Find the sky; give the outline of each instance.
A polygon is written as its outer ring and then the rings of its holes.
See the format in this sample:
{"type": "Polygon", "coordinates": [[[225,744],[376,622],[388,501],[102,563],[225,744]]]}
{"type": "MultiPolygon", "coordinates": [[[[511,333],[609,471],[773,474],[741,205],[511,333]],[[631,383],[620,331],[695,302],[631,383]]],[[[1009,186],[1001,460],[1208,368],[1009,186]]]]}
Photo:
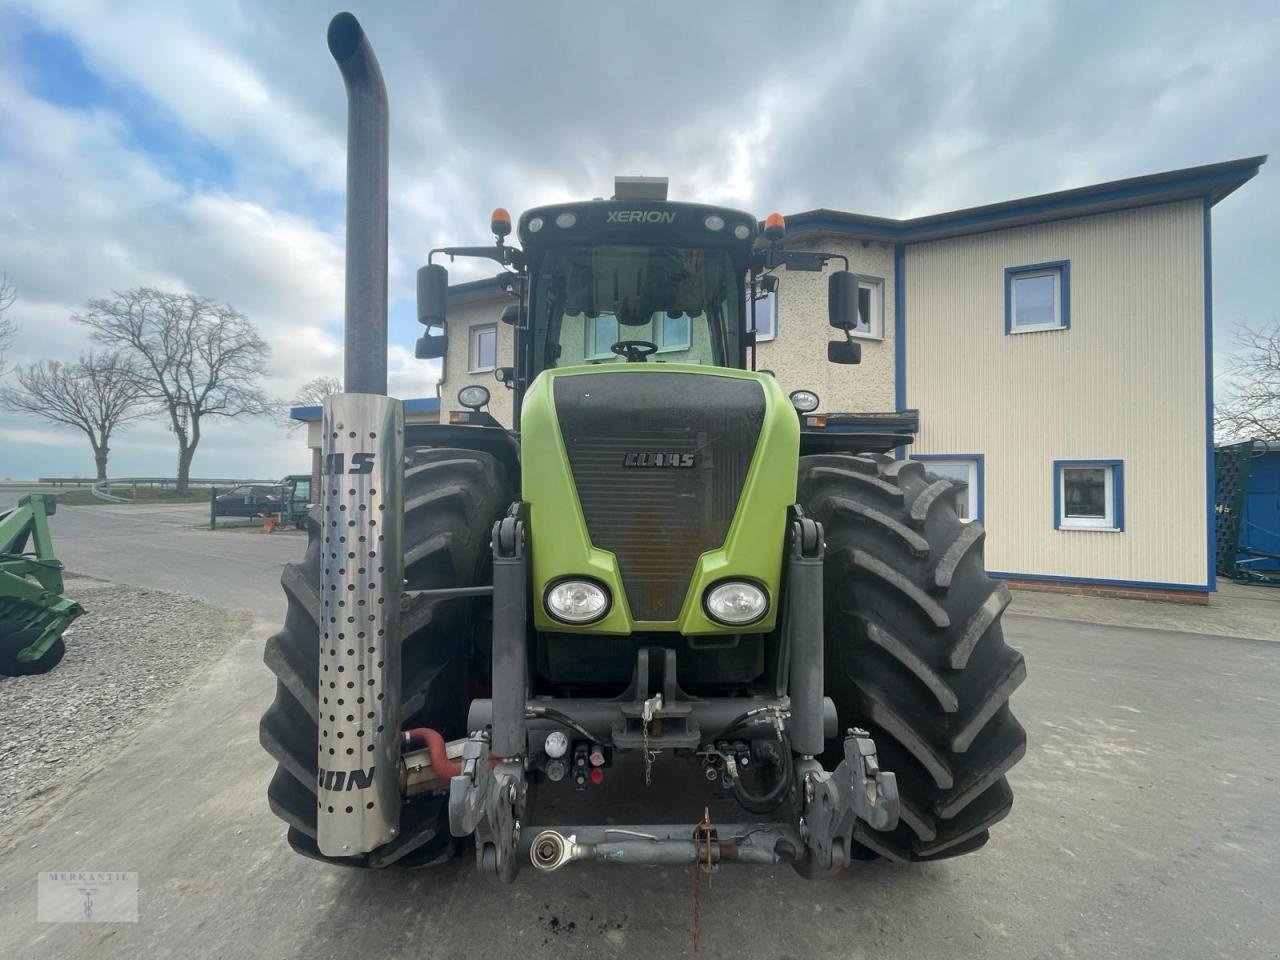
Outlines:
{"type": "MultiPolygon", "coordinates": [[[[1273,152],[1280,143],[1280,5],[1274,2],[861,2],[397,3],[352,4],[374,44],[392,100],[389,392],[402,397],[433,396],[438,366],[415,360],[414,272],[434,245],[486,243],[489,210],[609,195],[614,174],[668,175],[673,199],[729,204],[761,215],[825,207],[891,217],[923,215],[1148,173],[1273,152]]],[[[264,4],[74,0],[0,1],[0,269],[18,289],[10,363],[73,358],[93,345],[71,317],[90,298],[145,284],[227,301],[250,318],[272,345],[268,392],[284,400],[315,375],[341,375],[346,101],[324,37],[332,10],[313,0],[264,4]]],[[[1280,249],[1280,159],[1213,211],[1215,341],[1219,363],[1230,354],[1234,325],[1276,316],[1275,258],[1280,249]]],[[[270,421],[209,421],[193,469],[196,476],[276,476],[310,469],[303,438],[270,421]]],[[[83,434],[0,411],[0,479],[92,474],[93,459],[83,434]]],[[[112,476],[173,475],[177,445],[160,420],[136,423],[112,442],[112,476]]],[[[494,272],[458,260],[454,282],[494,272]]]]}

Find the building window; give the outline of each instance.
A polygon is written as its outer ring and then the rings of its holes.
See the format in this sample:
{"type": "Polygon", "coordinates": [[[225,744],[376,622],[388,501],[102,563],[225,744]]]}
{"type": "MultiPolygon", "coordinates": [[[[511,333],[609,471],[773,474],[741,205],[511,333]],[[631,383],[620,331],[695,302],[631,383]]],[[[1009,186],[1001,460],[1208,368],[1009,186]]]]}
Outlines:
{"type": "Polygon", "coordinates": [[[679,314],[674,317],[664,313],[660,315],[657,325],[657,342],[659,349],[659,353],[689,350],[691,344],[691,327],[690,318],[684,314],[679,314]]]}
{"type": "Polygon", "coordinates": [[[495,324],[471,326],[469,332],[468,371],[472,373],[479,373],[493,371],[496,367],[496,353],[497,329],[495,324]]]}
{"type": "Polygon", "coordinates": [[[1118,460],[1080,461],[1054,461],[1055,503],[1055,528],[1063,529],[1119,531],[1124,529],[1123,493],[1123,462],[1118,460]]]}
{"type": "Polygon", "coordinates": [[[858,323],[851,332],[852,336],[873,339],[883,339],[884,334],[883,301],[883,280],[879,278],[865,278],[859,278],[858,305],[858,323]]]}
{"type": "MultiPolygon", "coordinates": [[[[774,340],[777,335],[777,292],[762,295],[755,302],[756,342],[765,342],[774,340]]],[[[751,323],[751,318],[748,314],[747,323],[751,323]]]]}
{"type": "Polygon", "coordinates": [[[974,520],[983,521],[984,513],[984,457],[980,454],[913,454],[911,459],[921,461],[930,473],[964,484],[964,488],[957,497],[957,510],[962,521],[967,522],[974,520]]]}
{"type": "Polygon", "coordinates": [[[1070,261],[1057,261],[1005,269],[1005,332],[1011,334],[1066,329],[1070,327],[1070,261]]]}
{"type": "Polygon", "coordinates": [[[611,345],[619,340],[619,326],[615,316],[609,312],[594,317],[587,315],[584,320],[584,355],[586,359],[607,359],[612,357],[611,345]]]}
{"type": "MultiPolygon", "coordinates": [[[[617,319],[613,314],[601,314],[593,318],[587,317],[584,324],[585,335],[584,356],[588,361],[613,358],[612,345],[622,337],[617,319]]],[[[650,329],[660,353],[689,350],[691,345],[691,323],[688,315],[680,314],[674,317],[662,313],[655,315],[650,329]]],[[[644,333],[637,331],[628,339],[644,339],[644,333]]]]}

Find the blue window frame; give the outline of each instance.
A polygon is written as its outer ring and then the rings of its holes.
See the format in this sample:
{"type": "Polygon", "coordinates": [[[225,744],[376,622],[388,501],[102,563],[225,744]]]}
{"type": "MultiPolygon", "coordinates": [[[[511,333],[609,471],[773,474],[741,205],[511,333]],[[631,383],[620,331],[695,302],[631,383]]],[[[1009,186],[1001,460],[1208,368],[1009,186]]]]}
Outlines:
{"type": "Polygon", "coordinates": [[[1005,268],[1005,335],[1070,329],[1070,261],[1062,260],[1005,268]]]}
{"type": "Polygon", "coordinates": [[[930,472],[950,479],[963,481],[968,489],[959,501],[961,519],[966,522],[973,520],[983,523],[985,515],[984,496],[984,455],[971,453],[956,454],[912,454],[910,458],[922,462],[930,472]]]}
{"type": "Polygon", "coordinates": [[[1124,530],[1124,464],[1122,460],[1054,460],[1053,465],[1054,499],[1054,529],[1117,532],[1124,530]]]}

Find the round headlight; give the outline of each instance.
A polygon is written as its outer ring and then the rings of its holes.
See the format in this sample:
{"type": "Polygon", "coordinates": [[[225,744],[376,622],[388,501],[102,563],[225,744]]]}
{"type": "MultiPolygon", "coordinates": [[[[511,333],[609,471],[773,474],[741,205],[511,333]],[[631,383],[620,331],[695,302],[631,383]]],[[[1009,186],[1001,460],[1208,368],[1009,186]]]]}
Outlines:
{"type": "Polygon", "coordinates": [[[459,390],[457,397],[459,403],[463,406],[473,410],[477,410],[488,403],[490,399],[490,392],[486,387],[479,385],[469,385],[459,390]]]}
{"type": "Polygon", "coordinates": [[[723,229],[725,225],[725,221],[721,216],[712,214],[706,217],[704,223],[707,229],[714,231],[718,231],[723,229]]]}
{"type": "Polygon", "coordinates": [[[541,217],[533,217],[527,222],[526,227],[529,232],[534,233],[539,232],[543,226],[543,221],[541,217]]]}
{"type": "Polygon", "coordinates": [[[789,398],[797,411],[801,413],[807,413],[815,410],[818,406],[820,401],[818,396],[815,392],[801,389],[793,391],[789,394],[789,398]]]}
{"type": "Polygon", "coordinates": [[[558,227],[566,229],[572,227],[576,224],[577,219],[575,214],[569,211],[565,211],[557,215],[555,222],[558,227]]]}
{"type": "Polygon", "coordinates": [[[602,586],[591,581],[579,579],[566,579],[552,585],[547,592],[545,600],[546,608],[552,617],[563,622],[575,624],[585,624],[601,619],[609,610],[609,595],[602,586]]]}
{"type": "Polygon", "coordinates": [[[744,240],[748,238],[751,232],[749,227],[744,224],[738,224],[734,229],[733,233],[735,237],[740,240],[744,240]]]}
{"type": "Polygon", "coordinates": [[[724,581],[710,588],[705,596],[705,608],[707,613],[713,620],[728,625],[746,625],[759,620],[765,615],[768,607],[767,595],[762,588],[753,583],[742,581],[724,581]]]}

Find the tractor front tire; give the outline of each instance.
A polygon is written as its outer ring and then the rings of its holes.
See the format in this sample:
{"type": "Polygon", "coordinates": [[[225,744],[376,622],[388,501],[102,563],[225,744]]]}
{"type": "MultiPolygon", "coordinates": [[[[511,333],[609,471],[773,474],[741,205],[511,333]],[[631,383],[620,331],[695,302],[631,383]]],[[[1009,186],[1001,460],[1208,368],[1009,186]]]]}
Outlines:
{"type": "MultiPolygon", "coordinates": [[[[289,604],[283,628],[267,641],[264,660],[278,679],[275,699],[260,721],[260,742],[279,764],[267,790],[270,809],[288,825],[288,842],[296,852],[323,861],[363,867],[434,865],[452,854],[445,795],[428,794],[411,799],[402,806],[399,836],[393,843],[363,856],[338,858],[321,855],[316,842],[317,714],[322,535],[315,517],[307,519],[308,545],[302,563],[286,565],[281,581],[289,604]]],[[[514,495],[504,468],[488,453],[462,449],[420,448],[407,451],[404,479],[404,567],[408,588],[417,590],[469,586],[491,582],[491,525],[508,509],[514,495]]],[[[464,735],[473,639],[483,600],[463,598],[433,601],[418,596],[403,609],[401,617],[401,728],[431,727],[450,740],[464,735]]]]}
{"type": "Polygon", "coordinates": [[[880,456],[817,455],[800,458],[798,500],[807,512],[824,525],[826,545],[824,600],[827,693],[836,703],[841,728],[862,726],[874,736],[881,768],[896,773],[901,802],[900,824],[894,831],[877,832],[860,822],[855,829],[856,855],[904,862],[942,859],[974,851],[987,841],[989,828],[1009,813],[1013,797],[1005,774],[1025,753],[1025,733],[1012,714],[1007,701],[1026,676],[1023,657],[1004,642],[1000,619],[1011,598],[1006,585],[986,575],[983,557],[984,530],[976,520],[966,523],[957,516],[957,483],[927,473],[923,464],[880,456]]]}
{"type": "Polygon", "coordinates": [[[43,674],[52,670],[64,658],[66,647],[63,639],[60,635],[41,657],[33,661],[18,660],[19,653],[37,639],[41,633],[40,629],[28,628],[18,620],[0,620],[0,675],[12,677],[43,674]]]}

